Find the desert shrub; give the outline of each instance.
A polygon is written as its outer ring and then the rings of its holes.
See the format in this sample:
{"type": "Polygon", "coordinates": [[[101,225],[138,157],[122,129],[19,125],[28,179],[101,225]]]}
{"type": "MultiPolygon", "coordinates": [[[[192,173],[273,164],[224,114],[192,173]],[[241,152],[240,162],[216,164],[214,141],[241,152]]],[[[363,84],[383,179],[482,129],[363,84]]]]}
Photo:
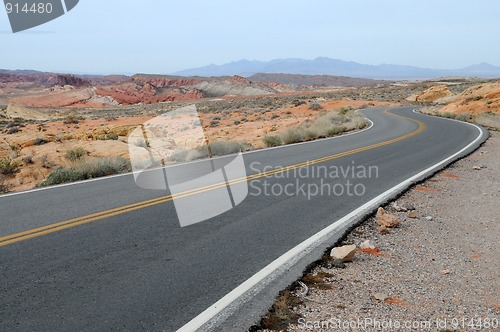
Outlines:
{"type": "Polygon", "coordinates": [[[212,120],[210,123],[210,127],[217,127],[220,123],[220,121],[216,120],[212,120]]]}
{"type": "Polygon", "coordinates": [[[327,136],[331,137],[342,133],[346,131],[346,128],[342,126],[334,126],[327,130],[327,136]]]}
{"type": "Polygon", "coordinates": [[[74,162],[81,159],[83,157],[87,155],[87,151],[81,147],[77,147],[77,148],[69,150],[66,152],[65,157],[68,160],[72,162],[74,162]]]}
{"type": "Polygon", "coordinates": [[[450,119],[454,119],[456,118],[456,114],[448,112],[443,112],[445,113],[437,113],[438,116],[450,119]]]}
{"type": "Polygon", "coordinates": [[[238,120],[235,120],[234,123],[234,125],[238,125],[242,123],[238,120]]]}
{"type": "Polygon", "coordinates": [[[10,135],[13,134],[20,132],[22,132],[20,131],[22,130],[17,127],[12,127],[14,128],[10,128],[6,133],[10,135]]]}
{"type": "Polygon", "coordinates": [[[32,164],[33,162],[33,156],[31,155],[27,155],[22,158],[24,159],[22,159],[25,164],[32,164]]]}
{"type": "Polygon", "coordinates": [[[305,133],[299,128],[290,128],[283,133],[281,134],[281,138],[284,144],[290,144],[299,142],[303,141],[305,137],[305,133]]]}
{"type": "Polygon", "coordinates": [[[216,156],[228,155],[229,154],[237,153],[243,150],[243,146],[241,143],[228,141],[217,141],[209,144],[210,147],[213,155],[216,156]]]}
{"type": "Polygon", "coordinates": [[[42,167],[46,168],[50,168],[52,167],[52,163],[48,160],[48,158],[47,154],[45,154],[40,157],[40,162],[42,166],[42,167]]]}
{"type": "Polygon", "coordinates": [[[48,141],[48,140],[44,138],[36,138],[34,143],[36,146],[43,145],[49,142],[48,141]]]}
{"type": "Polygon", "coordinates": [[[475,122],[480,125],[490,128],[498,130],[500,130],[500,116],[490,113],[485,113],[479,115],[475,117],[475,122]]]}
{"type": "Polygon", "coordinates": [[[298,106],[306,104],[306,102],[302,100],[295,100],[292,102],[293,106],[298,107],[298,106]]]}
{"type": "Polygon", "coordinates": [[[281,139],[278,135],[272,135],[268,136],[265,136],[263,139],[264,144],[268,147],[274,147],[282,145],[283,143],[281,139]]]}
{"type": "Polygon", "coordinates": [[[316,102],[313,102],[309,104],[309,109],[314,110],[320,110],[322,107],[320,103],[316,102]]]}
{"type": "Polygon", "coordinates": [[[18,170],[20,166],[21,166],[19,162],[15,161],[14,162],[11,158],[5,157],[7,158],[0,158],[0,174],[9,176],[15,174],[18,170]]]}
{"type": "Polygon", "coordinates": [[[457,114],[455,117],[456,120],[463,121],[465,122],[470,120],[470,115],[466,114],[457,114]]]}
{"type": "Polygon", "coordinates": [[[274,119],[279,118],[281,117],[277,114],[273,114],[271,117],[271,119],[274,119]]]}
{"type": "Polygon", "coordinates": [[[169,160],[175,162],[183,162],[187,160],[188,151],[184,150],[177,150],[179,151],[175,151],[173,155],[169,157],[169,160]]]}
{"type": "Polygon", "coordinates": [[[9,187],[7,185],[3,184],[0,183],[0,194],[5,194],[9,192],[9,187]]]}
{"type": "Polygon", "coordinates": [[[77,124],[79,123],[79,119],[74,115],[68,115],[63,121],[64,124],[77,124]]]}
{"type": "MultiPolygon", "coordinates": [[[[208,145],[204,145],[195,149],[187,150],[180,150],[176,151],[173,155],[169,157],[169,160],[175,162],[182,162],[205,158],[209,157],[208,149],[208,145]]],[[[245,149],[244,144],[238,142],[224,141],[217,141],[209,144],[213,156],[220,156],[237,153],[245,149]]]]}
{"type": "Polygon", "coordinates": [[[120,157],[116,157],[114,158],[99,158],[86,161],[69,168],[59,167],[55,168],[49,175],[46,180],[39,185],[42,187],[84,180],[106,176],[117,174],[129,170],[130,166],[126,160],[120,157]]]}
{"type": "Polygon", "coordinates": [[[323,131],[318,131],[312,128],[309,128],[305,130],[305,138],[309,140],[318,138],[324,136],[323,131]]]}
{"type": "Polygon", "coordinates": [[[338,114],[340,115],[331,115],[329,118],[332,123],[337,124],[341,124],[349,122],[350,120],[348,117],[342,114],[338,114]]]}
{"type": "Polygon", "coordinates": [[[106,134],[100,135],[95,138],[98,140],[118,140],[119,136],[115,133],[108,133],[106,134]]]}
{"type": "Polygon", "coordinates": [[[339,114],[344,115],[345,115],[350,111],[352,110],[352,107],[350,106],[346,107],[342,107],[339,111],[339,114]]]}

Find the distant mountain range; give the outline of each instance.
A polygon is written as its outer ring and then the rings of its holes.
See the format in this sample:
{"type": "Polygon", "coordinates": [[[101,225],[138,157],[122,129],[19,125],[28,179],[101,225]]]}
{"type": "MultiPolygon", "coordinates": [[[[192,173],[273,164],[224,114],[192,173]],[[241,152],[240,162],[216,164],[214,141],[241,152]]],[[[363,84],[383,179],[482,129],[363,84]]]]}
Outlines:
{"type": "Polygon", "coordinates": [[[212,65],[180,71],[175,73],[175,75],[186,76],[230,76],[237,75],[248,77],[258,73],[289,74],[345,76],[359,78],[386,79],[422,79],[455,76],[476,77],[500,77],[500,68],[484,62],[476,65],[454,70],[421,68],[412,66],[384,64],[380,65],[369,65],[323,57],[320,57],[312,60],[302,59],[279,59],[266,62],[260,61],[256,61],[242,60],[221,65],[212,65]]]}

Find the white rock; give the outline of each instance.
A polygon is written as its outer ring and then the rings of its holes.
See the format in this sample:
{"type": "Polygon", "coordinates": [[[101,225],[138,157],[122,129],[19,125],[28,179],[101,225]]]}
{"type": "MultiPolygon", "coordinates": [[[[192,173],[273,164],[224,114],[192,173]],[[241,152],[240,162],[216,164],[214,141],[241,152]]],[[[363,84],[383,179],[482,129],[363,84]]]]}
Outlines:
{"type": "Polygon", "coordinates": [[[348,246],[337,247],[332,249],[330,255],[333,259],[338,260],[344,262],[351,262],[357,250],[357,246],[355,245],[346,245],[348,246]]]}
{"type": "Polygon", "coordinates": [[[382,293],[376,293],[374,294],[373,295],[373,296],[376,300],[383,301],[387,299],[389,297],[386,294],[382,293]]]}
{"type": "Polygon", "coordinates": [[[363,249],[373,249],[377,248],[369,241],[371,240],[367,240],[365,241],[360,244],[360,248],[363,249]]]}
{"type": "Polygon", "coordinates": [[[424,218],[428,221],[432,221],[433,219],[433,217],[431,216],[427,216],[424,218]]]}

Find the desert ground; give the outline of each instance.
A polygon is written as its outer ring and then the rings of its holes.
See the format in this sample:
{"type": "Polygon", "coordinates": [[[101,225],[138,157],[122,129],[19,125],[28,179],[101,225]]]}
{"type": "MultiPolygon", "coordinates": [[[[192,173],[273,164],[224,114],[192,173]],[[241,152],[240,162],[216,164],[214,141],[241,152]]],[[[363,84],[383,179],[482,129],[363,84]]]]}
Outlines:
{"type": "Polygon", "coordinates": [[[500,318],[500,279],[497,261],[500,254],[498,245],[499,221],[497,206],[500,195],[500,134],[492,131],[492,136],[480,149],[424,182],[413,187],[400,198],[384,207],[388,215],[394,217],[400,225],[382,233],[378,216],[371,217],[351,232],[338,246],[355,246],[354,256],[347,262],[332,262],[329,255],[305,273],[301,280],[280,295],[269,312],[252,331],[430,331],[497,331],[500,318]]]}
{"type": "MultiPolygon", "coordinates": [[[[48,185],[129,171],[130,149],[128,136],[134,129],[158,116],[189,105],[196,105],[204,134],[219,155],[240,150],[249,150],[325,137],[363,128],[366,124],[353,110],[373,107],[403,105],[425,106],[424,112],[478,123],[489,128],[499,128],[500,98],[500,82],[493,80],[451,78],[439,80],[397,82],[339,78],[314,83],[314,79],[302,76],[280,77],[280,83],[272,82],[273,76],[262,75],[262,81],[253,81],[239,76],[218,78],[158,76],[154,75],[77,77],[73,75],[30,73],[0,73],[0,191],[4,193],[32,189],[41,185],[48,185]],[[325,86],[334,82],[338,86],[325,86]]],[[[147,149],[139,144],[131,149],[147,149]]],[[[169,162],[183,161],[172,158],[169,162]]]]}

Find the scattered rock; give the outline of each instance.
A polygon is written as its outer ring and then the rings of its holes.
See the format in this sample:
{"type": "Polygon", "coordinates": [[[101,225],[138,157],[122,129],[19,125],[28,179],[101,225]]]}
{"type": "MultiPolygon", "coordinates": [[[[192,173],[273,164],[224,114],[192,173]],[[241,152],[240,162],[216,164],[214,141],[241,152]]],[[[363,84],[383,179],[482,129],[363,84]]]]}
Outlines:
{"type": "Polygon", "coordinates": [[[408,211],[416,210],[415,206],[411,204],[407,204],[403,205],[403,207],[404,208],[408,211]]]}
{"type": "Polygon", "coordinates": [[[377,230],[378,230],[379,233],[385,235],[383,234],[387,234],[390,233],[389,229],[385,226],[384,225],[380,225],[377,230]]]}
{"type": "Polygon", "coordinates": [[[367,240],[363,242],[360,245],[360,249],[374,249],[377,247],[373,245],[370,241],[371,240],[367,240]]]}
{"type": "Polygon", "coordinates": [[[447,269],[444,270],[440,272],[442,275],[447,275],[452,273],[452,271],[447,269]]]}
{"type": "Polygon", "coordinates": [[[389,298],[386,294],[382,293],[375,293],[374,295],[373,293],[373,298],[379,301],[384,301],[389,298]]]}
{"type": "Polygon", "coordinates": [[[381,207],[380,207],[377,212],[377,222],[379,226],[384,226],[388,228],[392,228],[397,227],[400,223],[398,220],[397,216],[388,213],[381,207]]]}
{"type": "Polygon", "coordinates": [[[431,216],[427,216],[424,218],[428,221],[433,221],[433,217],[431,216]]]}
{"type": "Polygon", "coordinates": [[[482,169],[481,166],[474,166],[473,169],[476,170],[481,170],[482,169]]]}
{"type": "Polygon", "coordinates": [[[333,248],[330,254],[330,255],[334,260],[338,260],[344,263],[352,261],[353,258],[357,250],[357,246],[355,245],[347,245],[345,246],[333,248]]]}
{"type": "Polygon", "coordinates": [[[408,210],[405,207],[397,205],[395,202],[393,205],[394,210],[398,212],[405,212],[408,210]]]}
{"type": "Polygon", "coordinates": [[[343,269],[346,268],[346,264],[343,264],[345,263],[341,261],[343,260],[334,259],[332,262],[332,267],[337,268],[343,269]]]}
{"type": "Polygon", "coordinates": [[[413,219],[417,218],[417,214],[415,210],[410,211],[408,213],[408,217],[413,219]]]}

